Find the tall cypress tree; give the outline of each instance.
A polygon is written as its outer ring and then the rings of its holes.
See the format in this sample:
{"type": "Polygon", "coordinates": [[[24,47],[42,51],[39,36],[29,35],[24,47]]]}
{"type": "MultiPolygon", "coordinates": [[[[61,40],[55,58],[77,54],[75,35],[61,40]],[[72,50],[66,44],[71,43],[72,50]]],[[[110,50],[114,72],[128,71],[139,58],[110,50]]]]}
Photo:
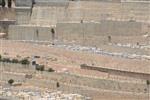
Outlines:
{"type": "Polygon", "coordinates": [[[6,3],[5,4],[5,0],[2,0],[2,7],[5,7],[6,3]]]}
{"type": "Polygon", "coordinates": [[[12,0],[8,0],[8,7],[11,8],[12,4],[12,0]]]}

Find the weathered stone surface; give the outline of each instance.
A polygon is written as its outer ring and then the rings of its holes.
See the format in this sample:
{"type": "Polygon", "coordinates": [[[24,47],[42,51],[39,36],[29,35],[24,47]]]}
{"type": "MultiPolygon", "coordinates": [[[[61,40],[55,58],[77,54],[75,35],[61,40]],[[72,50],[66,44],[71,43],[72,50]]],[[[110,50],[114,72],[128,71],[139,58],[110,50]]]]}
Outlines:
{"type": "Polygon", "coordinates": [[[29,7],[32,6],[32,0],[16,0],[16,6],[25,6],[29,7]]]}

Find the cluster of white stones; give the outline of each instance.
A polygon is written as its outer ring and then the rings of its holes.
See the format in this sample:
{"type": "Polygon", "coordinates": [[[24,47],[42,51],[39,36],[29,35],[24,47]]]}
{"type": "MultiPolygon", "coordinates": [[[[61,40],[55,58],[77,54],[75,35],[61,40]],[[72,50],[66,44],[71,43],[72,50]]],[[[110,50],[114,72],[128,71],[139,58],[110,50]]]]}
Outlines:
{"type": "Polygon", "coordinates": [[[21,100],[85,100],[89,99],[81,95],[77,94],[64,94],[63,92],[59,91],[51,91],[53,92],[47,91],[40,91],[36,90],[38,91],[33,91],[29,89],[27,90],[18,91],[20,90],[3,89],[5,90],[0,90],[0,97],[6,98],[5,97],[15,98],[21,100]]]}
{"type": "MultiPolygon", "coordinates": [[[[100,48],[94,47],[90,47],[78,45],[70,45],[59,44],[55,45],[55,47],[62,48],[73,51],[85,51],[97,54],[106,55],[111,56],[115,56],[123,58],[132,59],[143,59],[150,60],[150,56],[148,55],[133,54],[132,54],[125,52],[112,52],[104,50],[100,48]]],[[[121,45],[118,45],[116,46],[120,46],[121,45]]],[[[122,48],[123,46],[121,44],[122,48]]],[[[51,46],[50,44],[49,46],[51,46]]]]}

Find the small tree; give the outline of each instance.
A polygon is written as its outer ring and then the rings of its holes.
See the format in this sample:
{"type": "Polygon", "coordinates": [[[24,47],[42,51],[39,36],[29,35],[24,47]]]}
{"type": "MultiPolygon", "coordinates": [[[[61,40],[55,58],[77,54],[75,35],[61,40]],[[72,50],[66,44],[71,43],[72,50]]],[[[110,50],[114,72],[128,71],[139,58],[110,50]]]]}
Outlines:
{"type": "Polygon", "coordinates": [[[2,60],[2,56],[0,54],[0,62],[2,60]]]}
{"type": "Polygon", "coordinates": [[[148,79],[146,82],[147,85],[150,85],[150,81],[148,79]]]}
{"type": "Polygon", "coordinates": [[[111,42],[111,36],[108,36],[108,42],[111,42]]]}
{"type": "Polygon", "coordinates": [[[60,86],[59,82],[57,82],[56,85],[57,88],[61,87],[60,86]]]}
{"type": "Polygon", "coordinates": [[[150,93],[149,87],[150,89],[149,85],[150,87],[150,80],[148,80],[146,81],[148,92],[148,100],[150,99],[149,96],[149,91],[150,93]]]}
{"type": "Polygon", "coordinates": [[[39,30],[37,28],[36,33],[37,39],[39,36],[39,30]]]}
{"type": "Polygon", "coordinates": [[[51,30],[52,35],[53,34],[55,34],[55,31],[53,27],[51,30]]]}
{"type": "Polygon", "coordinates": [[[14,82],[13,78],[12,80],[11,78],[9,81],[8,79],[8,84],[12,85],[14,82]]]}
{"type": "Polygon", "coordinates": [[[51,29],[52,37],[52,41],[53,41],[52,45],[55,45],[54,41],[55,37],[55,32],[54,28],[51,29]]]}

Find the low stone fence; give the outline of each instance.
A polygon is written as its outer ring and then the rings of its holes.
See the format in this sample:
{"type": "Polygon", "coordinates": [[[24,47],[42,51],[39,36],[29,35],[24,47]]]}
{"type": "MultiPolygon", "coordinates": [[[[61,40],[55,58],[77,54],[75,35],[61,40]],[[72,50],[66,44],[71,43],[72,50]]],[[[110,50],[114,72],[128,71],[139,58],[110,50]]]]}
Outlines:
{"type": "Polygon", "coordinates": [[[114,75],[124,76],[137,78],[138,79],[150,80],[150,74],[146,73],[144,73],[132,72],[120,70],[114,69],[105,68],[101,67],[90,66],[86,65],[81,65],[81,67],[82,69],[95,70],[102,72],[105,72],[111,75],[111,74],[114,75]]]}

